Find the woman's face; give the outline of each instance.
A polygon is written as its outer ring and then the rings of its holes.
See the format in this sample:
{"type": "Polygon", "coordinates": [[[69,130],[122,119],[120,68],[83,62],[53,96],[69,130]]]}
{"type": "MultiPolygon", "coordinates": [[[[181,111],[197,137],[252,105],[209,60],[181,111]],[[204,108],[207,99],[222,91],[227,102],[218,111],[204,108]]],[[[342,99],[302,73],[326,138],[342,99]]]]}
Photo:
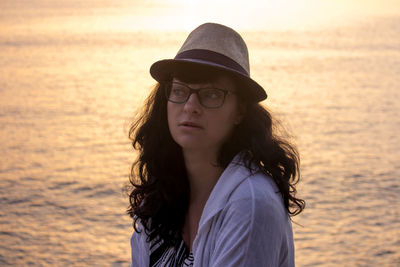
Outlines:
{"type": "MultiPolygon", "coordinates": [[[[222,145],[227,139],[235,126],[241,122],[242,115],[239,109],[239,105],[237,97],[234,93],[236,89],[233,81],[226,77],[220,77],[215,82],[209,83],[184,83],[176,79],[172,82],[178,82],[196,90],[203,88],[217,88],[229,91],[226,95],[222,106],[215,108],[206,108],[201,104],[197,94],[192,93],[186,103],[174,103],[168,100],[167,108],[169,129],[173,139],[182,147],[184,151],[197,150],[206,150],[217,153],[222,145]]],[[[180,85],[176,84],[172,86],[172,94],[178,97],[182,92],[180,85]]],[[[207,104],[215,95],[205,93],[203,96],[203,104],[207,104]]]]}

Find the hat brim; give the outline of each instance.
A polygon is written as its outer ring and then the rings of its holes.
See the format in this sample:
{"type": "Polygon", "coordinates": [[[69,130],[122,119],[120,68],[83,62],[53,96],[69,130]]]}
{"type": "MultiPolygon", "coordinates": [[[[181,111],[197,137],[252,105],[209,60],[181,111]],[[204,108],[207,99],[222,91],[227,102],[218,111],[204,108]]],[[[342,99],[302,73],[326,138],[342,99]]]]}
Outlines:
{"type": "Polygon", "coordinates": [[[190,69],[190,67],[205,68],[212,68],[216,70],[221,71],[229,75],[232,75],[238,83],[245,87],[246,92],[244,94],[250,102],[259,102],[266,99],[267,95],[264,89],[256,82],[248,76],[242,73],[228,67],[211,62],[195,59],[166,59],[155,62],[151,67],[150,72],[151,76],[156,80],[160,82],[172,79],[173,73],[180,71],[190,69]]]}

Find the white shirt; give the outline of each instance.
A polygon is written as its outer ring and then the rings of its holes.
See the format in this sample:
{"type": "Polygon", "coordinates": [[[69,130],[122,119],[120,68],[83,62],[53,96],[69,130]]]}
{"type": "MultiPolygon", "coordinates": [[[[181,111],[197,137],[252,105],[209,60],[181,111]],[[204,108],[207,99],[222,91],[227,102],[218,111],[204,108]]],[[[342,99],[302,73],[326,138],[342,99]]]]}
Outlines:
{"type": "MultiPolygon", "coordinates": [[[[294,248],[291,222],[283,203],[282,198],[274,181],[263,173],[254,171],[250,172],[242,163],[238,154],[220,177],[212,191],[203,211],[199,224],[198,231],[192,246],[192,251],[194,258],[194,267],[231,267],[294,266],[294,248]]],[[[134,233],[131,238],[132,258],[132,267],[148,267],[150,251],[144,230],[140,233],[134,233]]],[[[139,230],[144,228],[139,224],[139,230]]]]}

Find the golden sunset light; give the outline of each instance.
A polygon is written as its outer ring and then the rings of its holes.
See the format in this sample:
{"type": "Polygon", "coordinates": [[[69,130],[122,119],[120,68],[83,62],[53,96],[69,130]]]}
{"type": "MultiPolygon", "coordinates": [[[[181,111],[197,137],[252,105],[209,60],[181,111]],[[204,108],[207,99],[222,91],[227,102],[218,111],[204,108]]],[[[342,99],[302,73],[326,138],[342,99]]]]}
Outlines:
{"type": "MultiPolygon", "coordinates": [[[[132,218],[126,213],[130,203],[126,192],[132,165],[138,154],[129,138],[129,129],[142,110],[147,97],[155,87],[161,103],[185,105],[192,94],[210,90],[197,85],[183,86],[184,82],[169,83],[168,77],[159,84],[150,73],[150,66],[159,60],[174,58],[190,32],[206,22],[220,23],[234,29],[243,37],[249,52],[250,78],[257,82],[269,96],[258,103],[270,112],[277,126],[277,134],[285,137],[298,148],[300,156],[300,182],[296,185],[298,197],[307,201],[303,212],[292,218],[295,266],[399,266],[400,145],[400,0],[69,0],[0,0],[0,242],[0,266],[129,266],[136,251],[131,250],[132,218]],[[184,97],[171,96],[172,87],[185,93],[184,97]]],[[[247,86],[237,85],[223,75],[217,80],[225,90],[211,90],[221,95],[216,103],[206,99],[203,93],[199,108],[220,108],[229,100],[234,111],[234,97],[252,96],[247,86]]],[[[229,137],[227,129],[236,129],[243,122],[207,113],[214,122],[214,132],[222,131],[220,126],[227,122],[225,138],[214,142],[221,145],[229,137]],[[226,118],[221,124],[217,119],[226,118]]],[[[143,140],[157,148],[155,153],[169,157],[162,160],[147,155],[148,160],[165,164],[165,171],[175,159],[162,149],[173,145],[156,146],[144,135],[143,140]]],[[[157,124],[165,126],[164,135],[155,128],[149,130],[155,138],[168,135],[164,121],[169,111],[165,108],[154,109],[163,116],[150,115],[157,124]]],[[[199,147],[198,138],[185,137],[188,132],[204,129],[188,121],[180,140],[199,147]]],[[[256,114],[244,100],[245,108],[235,108],[249,118],[256,114]]],[[[230,66],[247,59],[247,53],[235,51],[231,54],[246,55],[229,62],[230,66]]],[[[214,39],[225,41],[214,46],[219,48],[231,43],[221,34],[214,39]]],[[[239,137],[240,140],[251,140],[252,146],[269,142],[239,137]]],[[[204,47],[191,47],[190,53],[204,53],[204,47]]],[[[209,45],[210,34],[198,39],[209,45]]],[[[239,228],[246,229],[252,223],[242,223],[239,228]]],[[[219,52],[207,58],[218,59],[219,52]]],[[[260,151],[278,151],[261,147],[260,151]]],[[[170,211],[164,216],[169,223],[170,211]]]]}
{"type": "Polygon", "coordinates": [[[217,1],[209,0],[172,0],[168,1],[160,1],[160,5],[156,4],[158,1],[153,1],[154,5],[148,15],[155,17],[155,22],[146,26],[153,28],[182,28],[186,30],[191,29],[193,26],[206,21],[213,21],[227,24],[244,29],[265,29],[316,28],[328,25],[334,23],[342,24],[364,16],[373,15],[387,15],[400,13],[400,3],[396,0],[365,0],[347,1],[343,0],[331,1],[305,0],[252,0],[246,1],[234,0],[230,1],[224,0],[217,1]]]}

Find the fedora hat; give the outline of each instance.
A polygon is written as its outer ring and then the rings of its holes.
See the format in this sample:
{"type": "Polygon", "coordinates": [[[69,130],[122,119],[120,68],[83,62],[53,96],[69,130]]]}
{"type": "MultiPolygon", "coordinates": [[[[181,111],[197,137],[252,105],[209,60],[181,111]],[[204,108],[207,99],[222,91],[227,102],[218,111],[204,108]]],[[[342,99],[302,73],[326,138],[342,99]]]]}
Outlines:
{"type": "Polygon", "coordinates": [[[176,55],[174,59],[166,59],[155,62],[150,68],[150,74],[157,81],[161,82],[173,78],[172,74],[184,70],[191,69],[191,67],[214,69],[227,74],[234,78],[240,85],[238,90],[247,90],[243,93],[250,102],[258,102],[267,98],[266,92],[257,82],[250,78],[249,56],[246,44],[240,35],[232,29],[223,25],[214,23],[206,23],[199,26],[191,32],[176,55]]]}

